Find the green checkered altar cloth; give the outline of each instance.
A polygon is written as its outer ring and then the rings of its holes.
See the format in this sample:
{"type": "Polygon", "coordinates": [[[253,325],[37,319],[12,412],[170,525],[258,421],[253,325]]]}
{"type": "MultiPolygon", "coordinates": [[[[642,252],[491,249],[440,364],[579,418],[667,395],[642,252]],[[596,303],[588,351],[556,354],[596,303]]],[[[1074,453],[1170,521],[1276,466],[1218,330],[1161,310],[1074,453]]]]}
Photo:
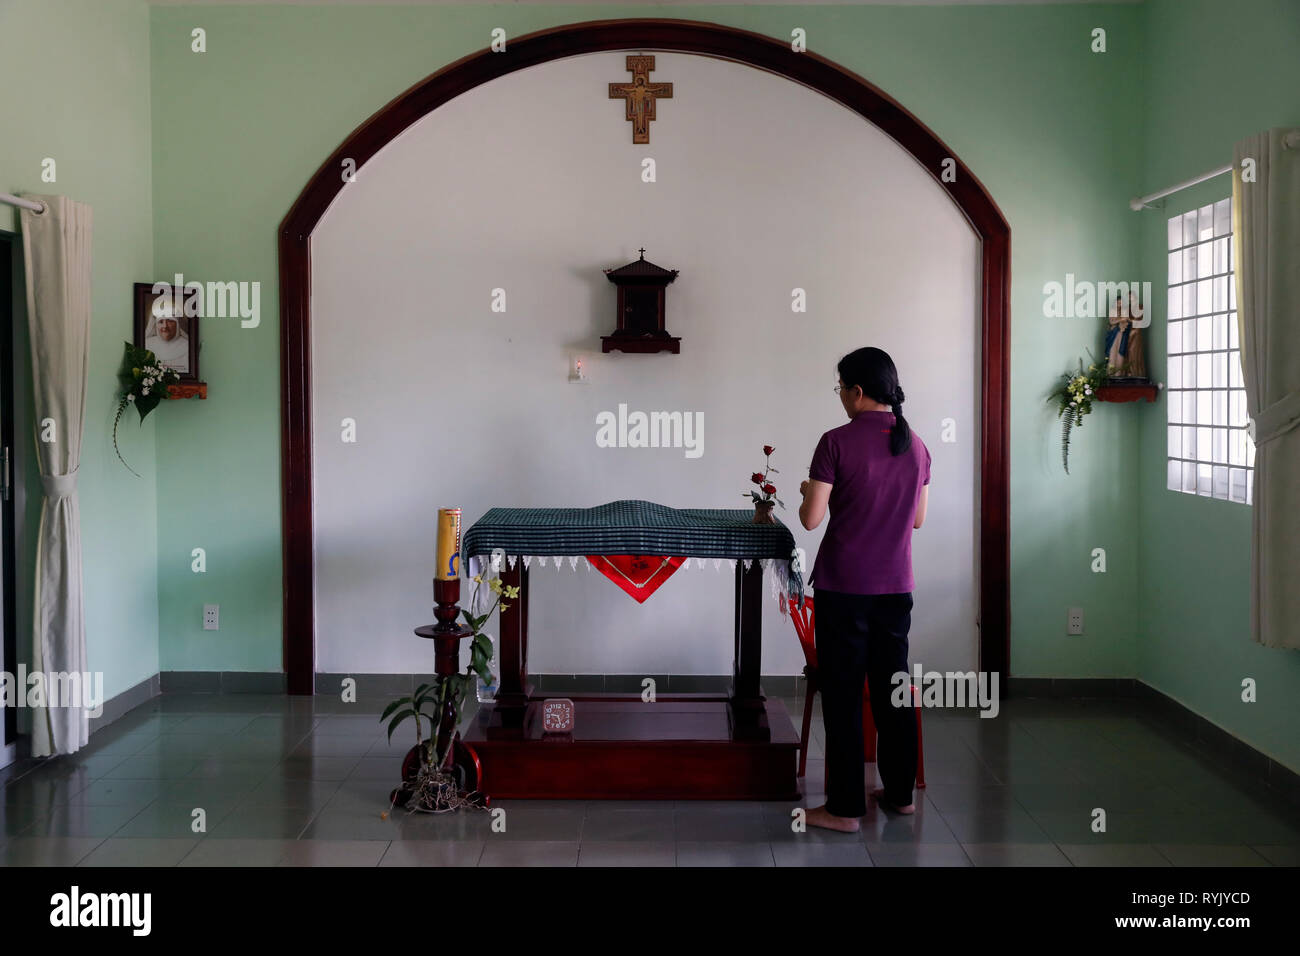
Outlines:
{"type": "Polygon", "coordinates": [[[782,523],[754,524],[753,509],[677,509],[642,500],[621,500],[589,508],[492,508],[463,534],[463,566],[469,567],[469,559],[499,550],[508,555],[566,556],[600,554],[677,556],[745,560],[760,559],[765,568],[770,563],[784,581],[790,594],[802,597],[804,588],[792,532],[782,523]]]}

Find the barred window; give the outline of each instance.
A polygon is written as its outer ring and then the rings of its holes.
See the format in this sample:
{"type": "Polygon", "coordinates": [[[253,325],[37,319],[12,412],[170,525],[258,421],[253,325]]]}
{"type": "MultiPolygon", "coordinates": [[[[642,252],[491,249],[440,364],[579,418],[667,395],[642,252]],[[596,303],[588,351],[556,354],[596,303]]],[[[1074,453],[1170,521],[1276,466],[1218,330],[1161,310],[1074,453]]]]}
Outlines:
{"type": "Polygon", "coordinates": [[[1251,504],[1255,447],[1246,431],[1247,413],[1241,362],[1231,244],[1231,199],[1226,199],[1168,219],[1167,438],[1167,489],[1251,504]]]}

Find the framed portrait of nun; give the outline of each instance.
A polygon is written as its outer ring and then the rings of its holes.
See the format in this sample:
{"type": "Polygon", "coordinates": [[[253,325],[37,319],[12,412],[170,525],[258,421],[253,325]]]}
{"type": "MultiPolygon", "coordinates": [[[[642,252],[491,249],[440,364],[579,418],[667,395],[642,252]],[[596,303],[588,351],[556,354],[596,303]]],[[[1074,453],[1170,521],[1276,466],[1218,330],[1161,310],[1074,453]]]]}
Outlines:
{"type": "Polygon", "coordinates": [[[163,283],[134,283],[134,314],[133,345],[153,352],[162,365],[176,371],[182,382],[199,382],[199,321],[203,298],[201,293],[192,293],[187,299],[182,290],[163,283]]]}

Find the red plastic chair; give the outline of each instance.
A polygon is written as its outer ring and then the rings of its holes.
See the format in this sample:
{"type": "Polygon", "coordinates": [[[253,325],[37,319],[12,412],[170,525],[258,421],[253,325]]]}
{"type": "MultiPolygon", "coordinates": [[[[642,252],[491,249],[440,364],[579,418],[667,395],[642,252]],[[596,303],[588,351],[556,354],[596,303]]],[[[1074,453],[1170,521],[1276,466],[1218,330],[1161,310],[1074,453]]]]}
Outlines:
{"type": "MultiPolygon", "coordinates": [[[[806,662],[804,673],[807,679],[807,687],[799,745],[800,757],[798,776],[805,777],[807,755],[814,699],[819,689],[815,636],[814,598],[805,595],[803,609],[799,608],[797,597],[788,598],[791,615],[806,662]]],[[[870,705],[869,687],[864,682],[863,701],[864,757],[869,762],[875,762],[877,735],[870,705]]],[[[925,789],[922,731],[922,711],[919,692],[915,685],[911,685],[917,720],[917,789],[925,789]]]]}

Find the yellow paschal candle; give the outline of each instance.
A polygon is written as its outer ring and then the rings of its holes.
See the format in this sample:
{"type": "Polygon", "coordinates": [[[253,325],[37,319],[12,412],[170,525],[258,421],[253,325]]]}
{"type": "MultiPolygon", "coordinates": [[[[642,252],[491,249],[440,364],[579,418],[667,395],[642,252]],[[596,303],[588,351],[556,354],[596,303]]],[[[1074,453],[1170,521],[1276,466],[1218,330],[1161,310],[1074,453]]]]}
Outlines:
{"type": "Polygon", "coordinates": [[[438,514],[436,546],[436,567],[435,580],[459,580],[459,559],[461,527],[461,508],[440,508],[438,514]]]}

